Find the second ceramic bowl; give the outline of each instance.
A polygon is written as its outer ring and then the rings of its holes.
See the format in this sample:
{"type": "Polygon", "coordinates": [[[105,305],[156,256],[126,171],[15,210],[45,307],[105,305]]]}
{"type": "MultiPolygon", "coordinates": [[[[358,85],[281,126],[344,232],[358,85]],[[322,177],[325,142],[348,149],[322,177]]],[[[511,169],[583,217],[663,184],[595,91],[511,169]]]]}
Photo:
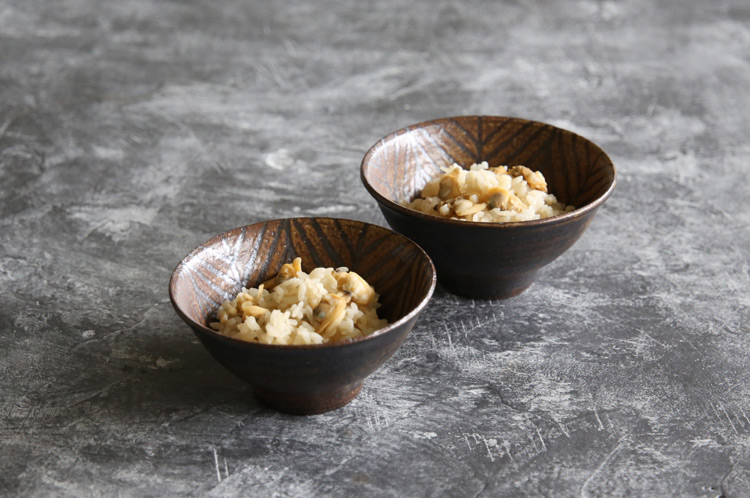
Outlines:
{"type": "Polygon", "coordinates": [[[361,164],[361,178],[366,188],[376,201],[389,225],[396,231],[412,239],[427,251],[435,265],[439,282],[449,291],[463,296],[481,298],[507,298],[518,294],[530,286],[538,270],[562,254],[578,240],[615,187],[616,172],[611,160],[603,150],[587,139],[569,131],[544,123],[517,118],[492,116],[462,116],[419,123],[391,133],[374,144],[366,154],[361,164]],[[440,218],[407,208],[402,204],[416,197],[427,181],[441,173],[441,168],[456,163],[465,168],[486,160],[490,166],[521,164],[543,173],[552,193],[562,202],[576,206],[574,211],[548,219],[505,223],[482,223],[440,218]]]}

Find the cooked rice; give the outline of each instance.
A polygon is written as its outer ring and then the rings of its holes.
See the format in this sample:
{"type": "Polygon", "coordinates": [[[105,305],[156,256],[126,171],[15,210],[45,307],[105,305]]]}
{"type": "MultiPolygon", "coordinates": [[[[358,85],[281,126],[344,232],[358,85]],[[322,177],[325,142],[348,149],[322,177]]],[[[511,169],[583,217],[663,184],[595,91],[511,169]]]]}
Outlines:
{"type": "Polygon", "coordinates": [[[546,180],[540,171],[533,171],[523,166],[501,166],[489,168],[487,161],[478,164],[474,164],[467,170],[456,164],[447,168],[442,168],[445,173],[429,181],[420,193],[420,197],[403,204],[408,207],[424,213],[447,218],[480,222],[503,222],[535,220],[559,215],[576,209],[558,201],[554,195],[547,192],[546,180]]]}
{"type": "Polygon", "coordinates": [[[216,315],[218,322],[213,322],[209,325],[221,334],[244,341],[281,345],[307,345],[340,341],[367,335],[387,325],[387,320],[378,318],[376,310],[380,305],[379,296],[369,284],[357,274],[343,267],[337,269],[317,267],[308,274],[301,270],[301,258],[296,258],[292,264],[285,264],[277,276],[259,286],[250,289],[244,288],[234,299],[224,301],[216,315]]]}

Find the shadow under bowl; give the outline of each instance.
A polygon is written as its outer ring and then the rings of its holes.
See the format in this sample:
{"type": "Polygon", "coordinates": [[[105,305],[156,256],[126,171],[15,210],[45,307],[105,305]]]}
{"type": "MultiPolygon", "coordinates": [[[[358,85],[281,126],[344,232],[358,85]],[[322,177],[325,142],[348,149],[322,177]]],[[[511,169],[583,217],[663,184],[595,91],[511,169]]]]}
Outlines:
{"type": "Polygon", "coordinates": [[[616,182],[616,169],[607,154],[592,142],[572,132],[544,123],[517,118],[493,116],[462,116],[435,120],[409,126],[385,136],[368,150],[361,163],[361,178],[365,187],[374,198],[391,228],[415,241],[431,256],[437,272],[438,281],[450,292],[471,298],[500,299],[515,296],[530,286],[538,270],[560,256],[578,240],[593,219],[597,210],[612,193],[616,182]],[[427,182],[442,173],[441,168],[456,163],[465,168],[486,160],[490,167],[502,165],[523,165],[542,172],[547,181],[549,191],[564,203],[577,207],[574,211],[542,220],[502,223],[469,222],[432,216],[407,208],[402,204],[417,197],[427,182]]]}
{"type": "Polygon", "coordinates": [[[321,413],[343,406],[358,394],[366,377],[382,365],[401,346],[435,289],[435,271],[430,259],[422,249],[405,237],[385,228],[357,221],[331,218],[294,218],[268,221],[234,229],[215,237],[190,252],[175,268],[169,284],[170,299],[176,312],[191,328],[211,355],[227,369],[251,385],[257,399],[268,406],[283,412],[302,414],[321,413]],[[269,345],[238,340],[220,334],[208,326],[223,301],[232,298],[244,287],[253,287],[276,275],[284,263],[290,262],[296,257],[302,257],[304,271],[308,272],[317,267],[346,267],[360,274],[380,295],[379,317],[388,319],[389,325],[367,336],[343,342],[303,346],[269,345]]]}

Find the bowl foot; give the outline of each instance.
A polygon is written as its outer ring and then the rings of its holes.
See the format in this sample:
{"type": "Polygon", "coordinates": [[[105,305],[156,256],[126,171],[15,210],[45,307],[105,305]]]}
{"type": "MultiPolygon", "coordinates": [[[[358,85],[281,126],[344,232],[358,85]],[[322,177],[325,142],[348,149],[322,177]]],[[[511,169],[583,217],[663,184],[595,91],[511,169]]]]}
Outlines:
{"type": "Polygon", "coordinates": [[[498,300],[510,298],[520,294],[530,287],[536,277],[536,272],[531,272],[506,276],[476,276],[468,277],[451,275],[450,273],[442,272],[438,268],[437,275],[438,282],[448,291],[459,296],[476,299],[498,300]]]}
{"type": "Polygon", "coordinates": [[[356,383],[324,391],[306,392],[281,392],[267,389],[257,386],[253,386],[253,391],[257,400],[270,408],[287,413],[301,415],[310,415],[324,413],[341,407],[352,401],[359,393],[365,382],[361,381],[356,383]]]}

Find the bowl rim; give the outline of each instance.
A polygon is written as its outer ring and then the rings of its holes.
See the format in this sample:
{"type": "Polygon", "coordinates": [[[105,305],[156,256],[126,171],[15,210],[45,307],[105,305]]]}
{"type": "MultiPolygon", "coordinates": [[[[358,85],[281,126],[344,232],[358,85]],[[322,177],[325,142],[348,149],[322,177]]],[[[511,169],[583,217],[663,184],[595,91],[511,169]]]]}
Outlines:
{"type": "Polygon", "coordinates": [[[486,115],[461,115],[439,118],[415,123],[391,132],[379,139],[367,150],[360,164],[360,178],[365,188],[378,203],[404,215],[434,223],[470,227],[480,229],[519,228],[561,223],[583,216],[601,206],[613,192],[617,182],[617,170],[612,160],[600,146],[586,137],[566,129],[545,122],[512,116],[486,115]],[[370,183],[365,171],[369,163],[369,159],[388,141],[398,136],[420,128],[437,125],[459,119],[473,119],[509,120],[551,127],[579,138],[589,143],[599,150],[600,154],[597,158],[604,156],[611,166],[613,173],[612,182],[604,193],[592,201],[569,212],[547,218],[534,220],[503,222],[476,222],[458,219],[444,218],[420,212],[402,205],[387,198],[378,192],[370,183]]]}
{"type": "Polygon", "coordinates": [[[277,218],[264,220],[227,230],[215,235],[205,242],[197,246],[185,255],[176,266],[171,275],[169,282],[169,297],[175,311],[194,331],[198,330],[220,340],[246,347],[257,347],[263,349],[285,351],[316,350],[350,346],[361,342],[368,341],[395,331],[398,327],[411,320],[424,310],[432,297],[436,287],[437,275],[434,263],[424,249],[411,239],[386,227],[358,220],[343,218],[307,216],[297,217],[277,218]],[[277,345],[246,341],[226,336],[190,318],[177,303],[174,294],[174,290],[180,273],[187,262],[201,252],[206,250],[228,234],[265,223],[280,221],[301,221],[317,220],[331,220],[341,222],[358,224],[363,226],[368,225],[386,231],[403,239],[414,246],[417,250],[426,260],[431,273],[431,281],[427,292],[415,307],[401,318],[368,335],[329,343],[301,345],[277,345]]]}

